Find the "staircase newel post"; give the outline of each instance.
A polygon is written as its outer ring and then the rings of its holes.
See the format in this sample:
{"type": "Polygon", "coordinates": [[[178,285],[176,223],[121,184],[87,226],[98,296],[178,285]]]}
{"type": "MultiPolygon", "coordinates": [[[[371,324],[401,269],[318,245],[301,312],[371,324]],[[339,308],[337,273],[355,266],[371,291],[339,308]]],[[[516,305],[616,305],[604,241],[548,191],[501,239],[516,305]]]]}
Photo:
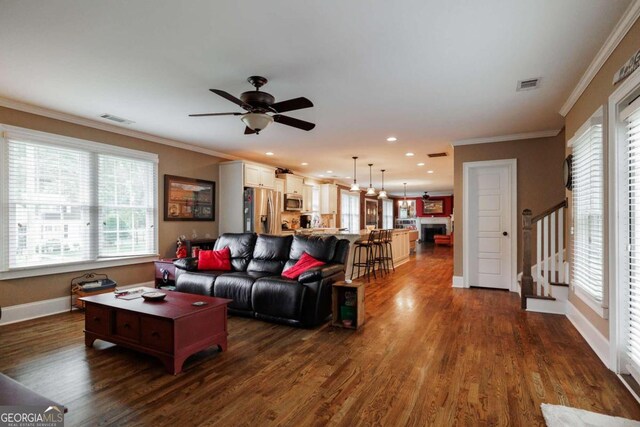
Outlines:
{"type": "Polygon", "coordinates": [[[521,288],[521,308],[526,309],[527,304],[526,299],[526,295],[533,295],[533,278],[531,274],[531,261],[532,249],[531,240],[532,218],[532,212],[529,208],[522,211],[522,221],[523,235],[522,242],[523,248],[522,252],[523,254],[521,288]]]}

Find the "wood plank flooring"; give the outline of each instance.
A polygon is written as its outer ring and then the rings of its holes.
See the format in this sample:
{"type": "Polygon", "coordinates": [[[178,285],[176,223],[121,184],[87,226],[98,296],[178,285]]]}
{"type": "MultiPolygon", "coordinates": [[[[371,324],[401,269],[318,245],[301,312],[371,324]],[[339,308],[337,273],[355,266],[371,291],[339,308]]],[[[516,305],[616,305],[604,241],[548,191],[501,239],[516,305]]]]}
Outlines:
{"type": "Polygon", "coordinates": [[[452,251],[449,247],[424,248],[415,259],[397,269],[393,275],[371,282],[366,289],[366,326],[357,332],[325,326],[311,331],[235,317],[229,319],[229,350],[223,354],[211,349],[189,358],[182,375],[168,376],[158,360],[99,341],[95,348],[84,348],[83,314],[76,312],[0,327],[0,371],[42,394],[68,406],[67,425],[202,425],[301,426],[305,425],[526,426],[544,425],[539,405],[544,402],[567,405],[598,412],[640,420],[640,407],[610,370],[606,368],[564,316],[521,312],[517,296],[504,291],[451,289],[452,251]]]}

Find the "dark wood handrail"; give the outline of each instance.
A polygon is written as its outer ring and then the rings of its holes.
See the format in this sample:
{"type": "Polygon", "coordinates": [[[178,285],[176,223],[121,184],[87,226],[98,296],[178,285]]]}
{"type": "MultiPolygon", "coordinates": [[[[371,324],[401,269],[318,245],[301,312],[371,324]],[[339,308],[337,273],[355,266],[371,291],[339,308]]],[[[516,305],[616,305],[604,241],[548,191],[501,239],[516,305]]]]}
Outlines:
{"type": "Polygon", "coordinates": [[[540,220],[561,208],[566,208],[568,204],[567,199],[565,199],[565,200],[535,216],[531,218],[531,222],[534,223],[540,220]]]}

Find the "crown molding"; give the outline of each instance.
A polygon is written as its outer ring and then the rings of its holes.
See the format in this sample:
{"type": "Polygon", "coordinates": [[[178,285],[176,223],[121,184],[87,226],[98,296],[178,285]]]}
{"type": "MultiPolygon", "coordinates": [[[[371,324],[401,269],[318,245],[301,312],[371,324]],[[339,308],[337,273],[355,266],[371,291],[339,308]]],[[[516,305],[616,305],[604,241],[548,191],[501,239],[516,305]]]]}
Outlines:
{"type": "Polygon", "coordinates": [[[25,103],[7,98],[0,97],[0,106],[63,121],[79,125],[140,139],[165,145],[231,160],[235,160],[239,159],[238,157],[199,146],[170,139],[134,130],[124,128],[107,123],[100,122],[96,120],[89,119],[53,110],[43,107],[25,103]]]}
{"type": "Polygon", "coordinates": [[[636,21],[640,16],[640,0],[634,0],[629,6],[610,34],[605,42],[594,58],[569,96],[559,111],[562,116],[566,116],[586,89],[590,83],[636,21]]]}
{"type": "Polygon", "coordinates": [[[451,145],[455,147],[457,146],[481,144],[490,143],[510,141],[522,140],[557,136],[560,133],[561,129],[550,130],[531,132],[498,136],[474,138],[462,140],[454,141],[451,145]]]}

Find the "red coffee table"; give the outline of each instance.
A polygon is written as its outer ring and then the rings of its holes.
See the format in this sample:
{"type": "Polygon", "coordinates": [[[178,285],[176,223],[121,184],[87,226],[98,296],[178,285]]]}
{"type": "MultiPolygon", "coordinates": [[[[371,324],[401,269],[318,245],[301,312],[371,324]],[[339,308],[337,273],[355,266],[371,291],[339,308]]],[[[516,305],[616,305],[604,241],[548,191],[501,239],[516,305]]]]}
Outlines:
{"type": "MultiPolygon", "coordinates": [[[[166,370],[174,375],[182,371],[183,362],[191,355],[217,344],[220,351],[227,351],[227,304],[232,300],[168,291],[165,300],[156,302],[147,301],[140,297],[128,300],[116,297],[114,293],[96,295],[80,298],[86,304],[85,321],[85,344],[90,347],[96,339],[102,339],[158,358],[164,363],[166,370]],[[202,306],[192,306],[197,301],[207,302],[202,306]]],[[[150,288],[144,289],[150,292],[158,290],[150,288]]]]}

